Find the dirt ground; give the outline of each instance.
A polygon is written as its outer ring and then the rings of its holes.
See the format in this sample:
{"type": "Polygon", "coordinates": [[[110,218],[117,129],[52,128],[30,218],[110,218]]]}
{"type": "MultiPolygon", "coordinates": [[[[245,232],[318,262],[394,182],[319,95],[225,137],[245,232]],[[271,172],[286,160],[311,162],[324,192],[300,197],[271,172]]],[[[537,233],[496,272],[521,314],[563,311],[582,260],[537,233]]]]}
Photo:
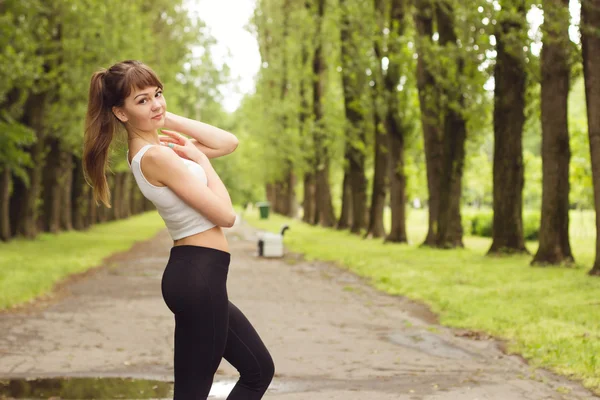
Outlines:
{"type": "MultiPolygon", "coordinates": [[[[232,256],[228,281],[229,299],[242,310],[254,325],[273,355],[277,372],[265,399],[436,400],[598,399],[579,384],[542,370],[532,370],[519,356],[507,356],[502,351],[502,343],[483,336],[442,327],[425,307],[405,299],[379,293],[353,274],[325,262],[306,262],[298,255],[287,253],[285,259],[264,259],[257,257],[256,230],[238,218],[238,224],[227,230],[232,256]]],[[[136,244],[130,251],[110,257],[104,265],[61,285],[52,297],[16,311],[0,313],[0,378],[69,376],[130,377],[165,380],[172,380],[173,317],[161,298],[160,281],[171,243],[165,230],[151,240],[136,244]]],[[[237,377],[237,371],[223,360],[216,375],[211,398],[223,398],[237,377]]]]}

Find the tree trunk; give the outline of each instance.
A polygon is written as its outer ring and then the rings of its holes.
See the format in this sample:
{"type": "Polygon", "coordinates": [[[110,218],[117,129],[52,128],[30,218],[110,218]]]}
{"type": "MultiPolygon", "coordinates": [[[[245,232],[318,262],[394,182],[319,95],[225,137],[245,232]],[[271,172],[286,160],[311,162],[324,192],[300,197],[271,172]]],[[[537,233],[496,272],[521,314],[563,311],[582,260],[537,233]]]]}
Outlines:
{"type": "Polygon", "coordinates": [[[393,116],[388,114],[386,121],[387,129],[390,135],[389,140],[390,147],[389,156],[390,201],[392,218],[391,229],[385,240],[386,242],[407,243],[406,224],[406,195],[405,191],[406,185],[406,179],[404,173],[404,134],[403,129],[398,123],[393,116]]]}
{"type": "Polygon", "coordinates": [[[277,197],[274,183],[267,183],[266,186],[266,194],[267,200],[270,204],[272,209],[274,213],[277,202],[277,197]]]}
{"type": "Polygon", "coordinates": [[[5,167],[0,173],[0,240],[5,241],[10,240],[12,236],[10,226],[10,197],[11,173],[10,168],[5,167]]]}
{"type": "MultiPolygon", "coordinates": [[[[439,231],[436,240],[436,246],[440,248],[448,248],[463,247],[462,238],[462,229],[460,209],[460,201],[462,189],[462,179],[465,155],[466,127],[466,122],[462,113],[464,105],[464,98],[460,87],[455,85],[458,79],[463,73],[463,61],[461,56],[457,56],[456,76],[448,77],[449,85],[445,88],[448,101],[444,106],[443,152],[442,173],[440,180],[440,194],[437,226],[439,231]]],[[[436,9],[440,45],[450,50],[456,45],[457,39],[454,27],[454,16],[451,4],[444,0],[436,9]]]]}
{"type": "Polygon", "coordinates": [[[382,123],[380,108],[387,108],[381,103],[384,103],[381,98],[381,87],[383,80],[384,73],[381,63],[383,58],[382,43],[385,26],[384,20],[385,10],[385,2],[381,0],[375,0],[376,26],[375,38],[373,46],[376,59],[376,65],[374,65],[374,83],[372,89],[373,121],[375,133],[374,154],[374,173],[372,185],[371,203],[369,210],[367,232],[365,237],[370,238],[379,238],[385,236],[384,219],[383,221],[387,189],[387,182],[386,177],[388,173],[389,164],[388,159],[388,136],[382,123]]]}
{"type": "Polygon", "coordinates": [[[440,106],[434,78],[429,67],[427,49],[431,42],[433,31],[433,7],[430,0],[418,0],[415,16],[415,24],[418,32],[417,47],[418,56],[417,65],[417,83],[420,104],[422,129],[423,133],[428,193],[428,231],[423,246],[436,246],[438,231],[437,223],[439,214],[440,180],[442,169],[443,152],[441,126],[439,118],[439,111],[440,106]]]}
{"type": "Polygon", "coordinates": [[[96,207],[96,216],[97,218],[96,223],[102,224],[103,223],[110,221],[111,214],[111,210],[106,207],[102,204],[96,207]]]}
{"type": "Polygon", "coordinates": [[[333,227],[335,223],[329,180],[329,154],[326,144],[325,146],[323,98],[325,93],[326,71],[326,61],[323,52],[322,39],[324,20],[325,4],[325,0],[317,0],[317,22],[315,50],[313,61],[313,89],[314,141],[316,157],[315,182],[316,209],[314,214],[317,219],[319,224],[325,227],[333,227]]]}
{"type": "Polygon", "coordinates": [[[149,202],[145,196],[140,191],[139,196],[139,212],[142,213],[147,211],[150,209],[149,204],[149,202]]]}
{"type": "Polygon", "coordinates": [[[273,206],[273,210],[274,212],[285,216],[287,212],[286,207],[287,200],[286,195],[287,190],[286,190],[284,182],[280,181],[276,181],[273,185],[275,194],[275,203],[273,206]]]}
{"type": "Polygon", "coordinates": [[[143,198],[143,203],[144,207],[143,208],[145,212],[155,210],[155,206],[154,205],[151,201],[144,197],[143,198]]]}
{"type": "Polygon", "coordinates": [[[60,229],[69,231],[73,229],[73,222],[72,189],[73,171],[74,167],[71,154],[67,152],[62,152],[62,160],[61,162],[63,173],[60,185],[61,184],[62,191],[61,196],[62,200],[61,209],[61,217],[60,229]]]}
{"type": "Polygon", "coordinates": [[[129,218],[131,215],[131,200],[130,202],[132,179],[132,174],[128,171],[123,173],[122,180],[122,190],[121,213],[121,218],[129,218]]]}
{"type": "Polygon", "coordinates": [[[305,173],[303,183],[304,190],[303,205],[303,222],[310,224],[314,224],[316,219],[315,218],[315,211],[316,207],[315,203],[316,197],[315,191],[316,192],[314,175],[310,173],[305,173]]]}
{"type": "MultiPolygon", "coordinates": [[[[317,171],[316,182],[316,201],[317,207],[316,216],[320,225],[324,227],[333,227],[335,224],[335,219],[332,202],[329,181],[329,160],[325,158],[317,171]]],[[[328,157],[328,155],[324,156],[328,157]]]]}
{"type": "Polygon", "coordinates": [[[59,183],[62,174],[61,161],[61,156],[60,143],[57,137],[48,137],[45,141],[45,145],[48,152],[45,158],[45,163],[43,171],[43,191],[42,196],[43,202],[42,225],[44,231],[57,234],[60,229],[61,201],[61,187],[59,183]]]}
{"type": "Polygon", "coordinates": [[[375,149],[375,167],[373,181],[371,201],[371,205],[369,210],[368,227],[366,236],[373,238],[385,237],[384,218],[384,212],[387,188],[386,177],[389,166],[388,157],[388,145],[387,141],[388,137],[384,132],[377,128],[380,124],[378,116],[376,117],[375,149]]]}
{"type": "Polygon", "coordinates": [[[87,191],[88,198],[87,203],[88,209],[86,215],[86,228],[90,227],[98,222],[98,207],[95,203],[93,193],[93,189],[89,188],[87,191]]]}
{"type": "Polygon", "coordinates": [[[286,182],[286,186],[287,192],[286,191],[287,207],[287,211],[286,215],[291,218],[296,218],[297,214],[297,202],[295,189],[296,185],[297,178],[292,165],[290,161],[286,182]]]}
{"type": "Polygon", "coordinates": [[[29,186],[22,185],[20,196],[10,199],[20,204],[14,204],[17,211],[16,229],[16,234],[31,239],[37,235],[38,229],[37,225],[39,214],[38,200],[39,200],[42,186],[41,181],[43,159],[42,150],[42,140],[38,138],[38,142],[34,144],[31,150],[31,155],[33,167],[27,169],[29,181],[29,186]]]}
{"type": "Polygon", "coordinates": [[[347,168],[345,168],[342,189],[342,202],[341,211],[336,227],[337,230],[344,230],[349,229],[352,225],[352,190],[350,180],[349,172],[347,168]]]}
{"type": "Polygon", "coordinates": [[[392,0],[390,30],[391,39],[388,45],[389,57],[388,71],[384,79],[387,103],[387,110],[385,120],[385,125],[389,138],[389,171],[391,215],[391,229],[385,240],[386,242],[407,243],[406,222],[406,178],[404,172],[405,127],[401,118],[400,105],[397,86],[401,75],[399,58],[402,50],[399,45],[399,39],[403,36],[406,25],[404,19],[406,10],[404,0],[392,0]]]}
{"type": "MultiPolygon", "coordinates": [[[[362,150],[353,147],[351,153],[349,161],[350,165],[350,186],[352,190],[352,217],[351,232],[357,234],[361,234],[363,229],[366,229],[367,203],[367,180],[365,174],[365,156],[362,150]]],[[[364,127],[359,141],[364,144],[365,139],[364,134],[364,127]]]]}
{"type": "Polygon", "coordinates": [[[122,218],[122,212],[121,208],[123,197],[123,173],[118,172],[113,175],[112,181],[113,185],[112,192],[113,196],[112,203],[112,208],[110,211],[110,220],[117,220],[122,218]]]}
{"type": "Polygon", "coordinates": [[[582,37],[583,65],[584,72],[589,136],[596,216],[596,253],[593,268],[589,271],[590,275],[600,276],[600,0],[582,0],[582,7],[581,29],[582,37]]]}
{"type": "Polygon", "coordinates": [[[348,164],[349,179],[352,196],[352,222],[350,232],[360,234],[362,229],[366,228],[365,213],[367,196],[366,189],[367,182],[365,174],[365,155],[362,149],[366,147],[364,112],[361,102],[362,93],[366,90],[365,74],[366,66],[361,61],[362,57],[359,45],[356,41],[356,35],[351,34],[360,28],[352,23],[351,11],[347,6],[344,0],[340,0],[340,6],[342,10],[341,37],[342,77],[342,86],[344,97],[344,106],[346,121],[345,127],[346,133],[346,160],[348,164]]]}
{"type": "Polygon", "coordinates": [[[72,156],[73,169],[71,182],[72,186],[71,193],[71,203],[73,226],[75,230],[82,230],[86,228],[86,216],[88,209],[88,194],[85,189],[87,186],[84,179],[81,159],[75,156],[72,156]]]}
{"type": "Polygon", "coordinates": [[[542,204],[539,248],[531,264],[539,265],[569,263],[574,261],[570,246],[568,234],[569,228],[569,170],[570,152],[567,114],[570,70],[569,61],[569,38],[568,31],[569,23],[568,0],[547,0],[544,2],[543,45],[541,56],[541,69],[542,73],[541,92],[542,142],[542,204]]]}
{"type": "MultiPolygon", "coordinates": [[[[282,40],[284,44],[281,48],[281,52],[282,66],[281,70],[283,75],[281,80],[280,95],[281,104],[285,104],[288,95],[290,84],[288,62],[288,50],[286,44],[289,40],[289,35],[291,7],[291,0],[286,0],[282,1],[283,24],[282,40]]],[[[280,200],[279,211],[281,215],[291,217],[294,207],[294,200],[293,195],[294,191],[293,182],[293,164],[291,159],[287,158],[285,161],[286,174],[282,181],[279,182],[280,186],[280,200]]],[[[289,123],[289,117],[284,106],[281,115],[281,131],[287,131],[289,123]]]]}
{"type": "Polygon", "coordinates": [[[38,201],[40,197],[41,188],[42,172],[44,161],[43,153],[44,135],[43,117],[45,108],[46,98],[46,93],[41,93],[37,94],[30,94],[24,106],[24,112],[21,122],[25,125],[32,128],[36,132],[37,140],[31,147],[30,153],[33,167],[26,168],[30,185],[18,185],[18,194],[11,199],[11,215],[15,216],[14,229],[17,235],[23,236],[27,238],[34,238],[38,232],[37,224],[39,215],[38,201]]]}
{"type": "Polygon", "coordinates": [[[9,199],[9,222],[11,230],[11,237],[17,236],[19,233],[19,224],[22,224],[22,214],[26,204],[24,203],[27,187],[25,183],[19,177],[12,175],[13,188],[12,193],[9,199]]]}
{"type": "MultiPolygon", "coordinates": [[[[302,206],[303,212],[302,221],[306,223],[311,223],[314,219],[315,198],[314,181],[314,174],[305,171],[303,179],[303,195],[302,206]]],[[[306,88],[311,84],[313,78],[311,74],[303,74],[300,83],[300,98],[301,106],[299,114],[299,122],[300,137],[306,137],[308,133],[308,126],[307,122],[310,116],[311,112],[306,88]]],[[[310,58],[309,46],[307,44],[309,38],[302,39],[302,66],[304,70],[309,66],[310,58]]],[[[315,162],[311,155],[305,156],[306,165],[312,166],[315,162]]],[[[310,0],[305,1],[305,9],[310,12],[312,5],[310,0]]]]}
{"type": "Polygon", "coordinates": [[[524,240],[522,215],[524,176],[524,170],[522,146],[523,127],[525,122],[525,97],[527,76],[525,68],[526,56],[524,51],[527,22],[524,1],[512,0],[518,9],[514,10],[505,3],[507,10],[503,12],[503,20],[499,23],[496,34],[497,46],[497,55],[495,68],[494,119],[493,208],[493,242],[487,254],[510,253],[528,253],[524,240]]]}
{"type": "Polygon", "coordinates": [[[140,213],[141,211],[140,203],[139,198],[142,195],[134,179],[132,179],[132,183],[130,186],[130,207],[132,215],[136,215],[140,213]]]}

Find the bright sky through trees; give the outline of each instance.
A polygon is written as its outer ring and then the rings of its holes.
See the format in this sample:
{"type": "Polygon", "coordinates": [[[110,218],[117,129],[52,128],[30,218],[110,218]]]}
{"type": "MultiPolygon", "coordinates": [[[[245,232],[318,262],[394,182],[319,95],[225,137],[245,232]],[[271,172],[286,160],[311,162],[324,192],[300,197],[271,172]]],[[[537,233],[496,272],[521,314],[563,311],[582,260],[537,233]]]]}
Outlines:
{"type": "MultiPolygon", "coordinates": [[[[229,65],[234,82],[223,88],[225,101],[224,106],[227,111],[233,111],[238,107],[243,94],[254,90],[254,77],[260,66],[260,57],[255,37],[250,33],[246,27],[255,7],[255,0],[189,0],[187,6],[190,12],[195,13],[205,21],[208,27],[218,42],[213,50],[216,64],[220,65],[225,62],[229,65]]],[[[531,25],[530,36],[534,41],[532,48],[533,53],[538,55],[541,48],[541,33],[539,28],[543,20],[543,12],[538,8],[534,6],[528,15],[528,20],[531,25]]],[[[579,43],[579,32],[577,26],[580,16],[580,7],[579,0],[570,0],[570,7],[572,22],[570,29],[570,36],[574,42],[579,43]]],[[[486,85],[486,89],[493,89],[493,80],[486,85]]]]}

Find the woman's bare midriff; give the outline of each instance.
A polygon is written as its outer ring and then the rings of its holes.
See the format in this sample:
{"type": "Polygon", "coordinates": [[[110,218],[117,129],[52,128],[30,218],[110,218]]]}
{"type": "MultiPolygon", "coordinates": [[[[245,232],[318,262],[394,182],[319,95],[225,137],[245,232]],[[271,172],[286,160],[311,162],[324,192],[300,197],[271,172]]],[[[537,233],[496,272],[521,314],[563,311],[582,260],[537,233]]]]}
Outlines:
{"type": "Polygon", "coordinates": [[[180,239],[174,241],[174,246],[189,245],[213,248],[223,251],[229,252],[228,242],[221,227],[216,226],[208,230],[180,239]]]}

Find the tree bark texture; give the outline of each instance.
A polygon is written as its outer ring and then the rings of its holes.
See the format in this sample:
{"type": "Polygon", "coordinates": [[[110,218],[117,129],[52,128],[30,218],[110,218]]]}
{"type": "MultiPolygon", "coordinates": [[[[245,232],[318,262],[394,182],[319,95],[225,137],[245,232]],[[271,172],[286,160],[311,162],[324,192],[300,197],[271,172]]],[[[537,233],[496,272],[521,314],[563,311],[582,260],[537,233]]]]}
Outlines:
{"type": "Polygon", "coordinates": [[[539,248],[531,264],[541,265],[567,263],[574,261],[570,246],[568,234],[569,228],[569,171],[570,153],[567,111],[570,82],[569,49],[570,48],[568,31],[569,23],[568,0],[547,0],[543,2],[545,19],[542,27],[543,35],[543,45],[541,55],[541,71],[542,75],[541,88],[542,150],[542,203],[539,248]]]}
{"type": "Polygon", "coordinates": [[[315,202],[316,198],[315,189],[315,183],[314,174],[309,173],[305,173],[303,181],[304,192],[303,197],[303,216],[302,218],[303,222],[310,224],[315,224],[315,209],[316,207],[315,202]]]}
{"type": "MultiPolygon", "coordinates": [[[[448,101],[444,107],[442,175],[440,177],[440,192],[438,218],[437,224],[438,232],[435,245],[440,248],[448,248],[463,247],[462,238],[462,226],[460,210],[460,201],[462,190],[462,180],[465,156],[466,122],[461,112],[464,107],[464,100],[462,92],[456,80],[462,76],[464,67],[462,58],[459,54],[455,54],[457,66],[457,76],[452,78],[452,84],[445,88],[448,101]]],[[[451,50],[456,47],[457,41],[454,25],[454,15],[450,2],[440,0],[436,9],[440,45],[446,48],[452,58],[451,50]]]]}
{"type": "Polygon", "coordinates": [[[5,167],[0,172],[0,240],[7,241],[11,239],[12,235],[10,227],[10,200],[11,172],[9,167],[5,167]]]}
{"type": "Polygon", "coordinates": [[[373,108],[373,123],[375,132],[374,155],[374,173],[372,185],[371,200],[369,210],[367,230],[365,237],[372,238],[380,238],[385,236],[384,219],[384,213],[389,177],[388,173],[389,163],[388,150],[389,146],[388,141],[388,137],[383,122],[381,108],[385,111],[384,102],[382,98],[382,88],[384,73],[382,66],[383,54],[382,44],[384,35],[385,23],[385,6],[386,2],[382,0],[375,0],[374,5],[376,20],[376,31],[374,35],[373,47],[376,60],[376,64],[373,69],[374,69],[373,87],[371,92],[373,108]]]}
{"type": "Polygon", "coordinates": [[[346,160],[348,164],[348,168],[352,197],[352,222],[350,231],[359,235],[366,226],[365,214],[367,195],[367,181],[365,173],[365,155],[364,151],[366,138],[365,131],[364,111],[362,109],[361,99],[362,93],[367,89],[365,72],[366,66],[361,61],[362,57],[354,32],[357,28],[353,24],[353,20],[345,0],[339,0],[342,14],[342,21],[340,30],[341,40],[342,74],[342,85],[344,96],[346,147],[346,160]]]}
{"type": "Polygon", "coordinates": [[[600,0],[582,0],[582,14],[581,23],[583,62],[588,122],[588,130],[590,147],[596,216],[596,252],[594,264],[589,274],[600,276],[600,0]]]}
{"type": "Polygon", "coordinates": [[[404,172],[405,127],[402,120],[397,86],[400,81],[401,73],[399,59],[401,50],[398,41],[403,35],[406,24],[404,20],[407,6],[405,0],[392,0],[390,28],[391,39],[388,45],[389,59],[388,70],[384,80],[385,86],[387,105],[385,120],[385,125],[388,136],[389,154],[389,172],[391,219],[391,229],[386,238],[386,242],[407,243],[406,222],[406,178],[404,172]]]}
{"type": "MultiPolygon", "coordinates": [[[[524,241],[522,211],[523,201],[524,171],[522,141],[525,118],[525,98],[527,79],[524,45],[527,26],[525,4],[524,0],[512,0],[517,9],[508,8],[504,12],[496,33],[497,47],[497,56],[494,74],[495,78],[494,107],[494,151],[493,174],[493,242],[487,254],[502,253],[528,253],[524,241]]],[[[504,7],[509,5],[507,0],[504,7]]]]}
{"type": "Polygon", "coordinates": [[[60,143],[57,137],[47,137],[45,141],[45,150],[47,151],[43,171],[43,186],[42,201],[43,207],[42,218],[44,231],[52,233],[57,233],[60,229],[61,199],[61,188],[60,184],[61,178],[63,172],[61,166],[61,156],[60,143]]]}
{"type": "Polygon", "coordinates": [[[340,215],[335,229],[341,230],[349,229],[352,225],[352,189],[350,181],[350,175],[347,167],[346,169],[345,167],[342,188],[342,203],[340,215]]]}
{"type": "Polygon", "coordinates": [[[43,116],[45,111],[46,93],[39,93],[37,94],[30,94],[25,103],[23,116],[21,122],[25,125],[30,127],[36,132],[37,140],[30,148],[30,153],[32,162],[32,166],[26,169],[29,181],[27,186],[22,181],[17,187],[16,195],[11,200],[11,216],[14,216],[14,226],[15,234],[21,236],[28,238],[34,238],[38,232],[39,201],[42,185],[42,168],[44,164],[44,156],[43,152],[44,136],[43,116]]]}
{"type": "Polygon", "coordinates": [[[438,111],[440,107],[438,94],[435,84],[435,80],[428,64],[428,47],[432,45],[433,25],[433,17],[434,9],[430,0],[418,0],[415,15],[415,23],[418,35],[417,46],[418,55],[417,66],[417,84],[419,96],[426,165],[426,170],[428,193],[428,231],[423,245],[430,246],[436,246],[438,231],[437,221],[439,212],[440,184],[440,179],[442,172],[443,153],[441,124],[438,111]]]}
{"type": "Polygon", "coordinates": [[[325,227],[333,227],[335,222],[329,182],[330,163],[328,150],[324,135],[324,118],[323,102],[325,93],[326,71],[326,61],[323,52],[322,37],[325,8],[325,0],[317,0],[317,12],[316,19],[317,23],[316,36],[316,46],[313,59],[313,105],[314,123],[315,129],[313,133],[314,139],[316,157],[315,174],[315,193],[316,199],[315,203],[316,207],[315,214],[319,224],[325,227]]]}

